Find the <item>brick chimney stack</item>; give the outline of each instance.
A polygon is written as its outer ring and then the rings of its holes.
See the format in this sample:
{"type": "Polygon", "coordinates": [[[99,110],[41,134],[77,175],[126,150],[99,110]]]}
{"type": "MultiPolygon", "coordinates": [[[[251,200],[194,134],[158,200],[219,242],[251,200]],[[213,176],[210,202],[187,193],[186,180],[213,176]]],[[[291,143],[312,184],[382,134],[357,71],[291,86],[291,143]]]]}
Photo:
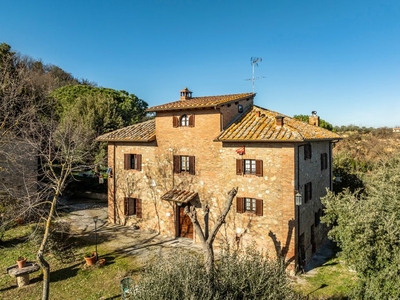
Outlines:
{"type": "Polygon", "coordinates": [[[282,116],[276,116],[276,126],[283,126],[283,121],[284,117],[282,116]]]}
{"type": "Polygon", "coordinates": [[[319,116],[318,116],[316,111],[312,111],[311,116],[309,116],[309,123],[310,125],[319,126],[320,120],[319,116]]]}
{"type": "Polygon", "coordinates": [[[181,102],[183,100],[187,100],[192,98],[192,93],[186,86],[186,88],[180,91],[180,98],[181,102]]]}

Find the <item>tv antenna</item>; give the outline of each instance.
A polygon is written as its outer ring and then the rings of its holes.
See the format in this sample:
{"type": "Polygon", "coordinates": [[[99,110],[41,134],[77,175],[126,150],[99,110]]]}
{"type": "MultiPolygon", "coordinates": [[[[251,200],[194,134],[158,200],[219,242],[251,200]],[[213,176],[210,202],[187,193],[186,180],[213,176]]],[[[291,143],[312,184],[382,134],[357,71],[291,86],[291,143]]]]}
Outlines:
{"type": "Polygon", "coordinates": [[[254,84],[255,80],[261,79],[266,77],[263,76],[259,77],[255,77],[255,66],[258,66],[258,62],[262,62],[262,58],[260,57],[251,57],[250,62],[251,60],[252,70],[252,78],[245,80],[252,81],[252,91],[254,94],[254,84]]]}

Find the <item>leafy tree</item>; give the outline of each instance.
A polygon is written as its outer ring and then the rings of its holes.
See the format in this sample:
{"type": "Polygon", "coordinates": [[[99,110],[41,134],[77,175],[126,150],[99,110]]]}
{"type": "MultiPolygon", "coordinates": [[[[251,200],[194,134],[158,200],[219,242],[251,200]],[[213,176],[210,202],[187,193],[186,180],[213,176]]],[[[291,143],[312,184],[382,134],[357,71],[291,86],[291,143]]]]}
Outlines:
{"type": "Polygon", "coordinates": [[[338,193],[343,191],[348,188],[350,192],[354,192],[358,191],[362,192],[364,190],[363,173],[360,169],[360,165],[364,166],[364,163],[357,160],[353,158],[349,152],[345,151],[340,151],[335,154],[333,158],[333,173],[335,177],[333,184],[333,192],[338,193]]]}
{"type": "MultiPolygon", "coordinates": [[[[84,85],[71,85],[57,89],[50,95],[57,100],[58,106],[57,112],[61,120],[64,119],[82,120],[87,131],[96,135],[100,135],[127,126],[134,124],[142,120],[145,115],[145,111],[149,105],[146,102],[125,91],[118,91],[107,88],[101,88],[84,85]]],[[[104,144],[99,144],[97,150],[95,150],[97,163],[103,161],[105,157],[104,144]]]]}
{"type": "Polygon", "coordinates": [[[58,102],[58,112],[61,117],[70,116],[82,118],[86,118],[85,123],[98,134],[102,134],[108,132],[127,126],[132,125],[142,120],[145,115],[145,111],[149,105],[146,102],[125,91],[118,91],[108,88],[96,87],[84,85],[69,85],[53,91],[52,95],[58,102]]]}
{"type": "Polygon", "coordinates": [[[400,155],[395,155],[394,157],[382,159],[374,167],[373,171],[365,177],[365,193],[352,192],[348,189],[341,193],[337,194],[330,192],[321,200],[325,207],[325,215],[321,220],[332,227],[329,233],[329,237],[338,243],[341,248],[341,255],[351,267],[355,269],[359,277],[360,286],[356,296],[363,299],[400,299],[400,291],[398,287],[400,283],[400,155]]]}
{"type": "MultiPolygon", "coordinates": [[[[326,121],[322,119],[320,119],[320,123],[319,126],[328,130],[333,131],[333,125],[332,125],[326,121]]],[[[308,115],[294,115],[293,118],[297,119],[304,122],[308,123],[309,117],[308,115]]]]}

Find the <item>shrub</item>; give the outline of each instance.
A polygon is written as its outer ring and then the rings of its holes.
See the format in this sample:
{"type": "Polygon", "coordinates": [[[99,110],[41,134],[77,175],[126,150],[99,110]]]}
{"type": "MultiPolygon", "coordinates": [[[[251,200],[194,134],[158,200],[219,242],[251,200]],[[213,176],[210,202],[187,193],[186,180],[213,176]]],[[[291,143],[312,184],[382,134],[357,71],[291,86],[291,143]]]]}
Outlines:
{"type": "Polygon", "coordinates": [[[226,251],[220,257],[216,264],[215,269],[211,274],[207,274],[201,258],[196,254],[179,253],[166,257],[162,257],[145,269],[134,289],[132,299],[205,299],[225,299],[300,299],[290,288],[287,275],[281,263],[264,256],[253,249],[247,249],[245,253],[231,252],[226,251]]]}

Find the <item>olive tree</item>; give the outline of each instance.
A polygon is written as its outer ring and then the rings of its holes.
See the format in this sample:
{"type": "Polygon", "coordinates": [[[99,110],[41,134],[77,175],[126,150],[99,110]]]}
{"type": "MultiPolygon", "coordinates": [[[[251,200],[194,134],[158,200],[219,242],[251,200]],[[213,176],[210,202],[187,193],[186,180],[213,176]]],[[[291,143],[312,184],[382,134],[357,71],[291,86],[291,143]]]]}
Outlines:
{"type": "Polygon", "coordinates": [[[365,189],[361,194],[358,190],[353,192],[348,189],[338,194],[330,192],[321,200],[325,207],[325,215],[321,221],[333,227],[329,233],[329,237],[338,243],[341,249],[341,255],[345,260],[358,273],[360,285],[357,296],[366,299],[396,299],[400,297],[400,291],[398,287],[400,283],[400,173],[400,158],[398,154],[388,158],[382,158],[374,167],[372,172],[366,175],[364,179],[365,189]]]}

